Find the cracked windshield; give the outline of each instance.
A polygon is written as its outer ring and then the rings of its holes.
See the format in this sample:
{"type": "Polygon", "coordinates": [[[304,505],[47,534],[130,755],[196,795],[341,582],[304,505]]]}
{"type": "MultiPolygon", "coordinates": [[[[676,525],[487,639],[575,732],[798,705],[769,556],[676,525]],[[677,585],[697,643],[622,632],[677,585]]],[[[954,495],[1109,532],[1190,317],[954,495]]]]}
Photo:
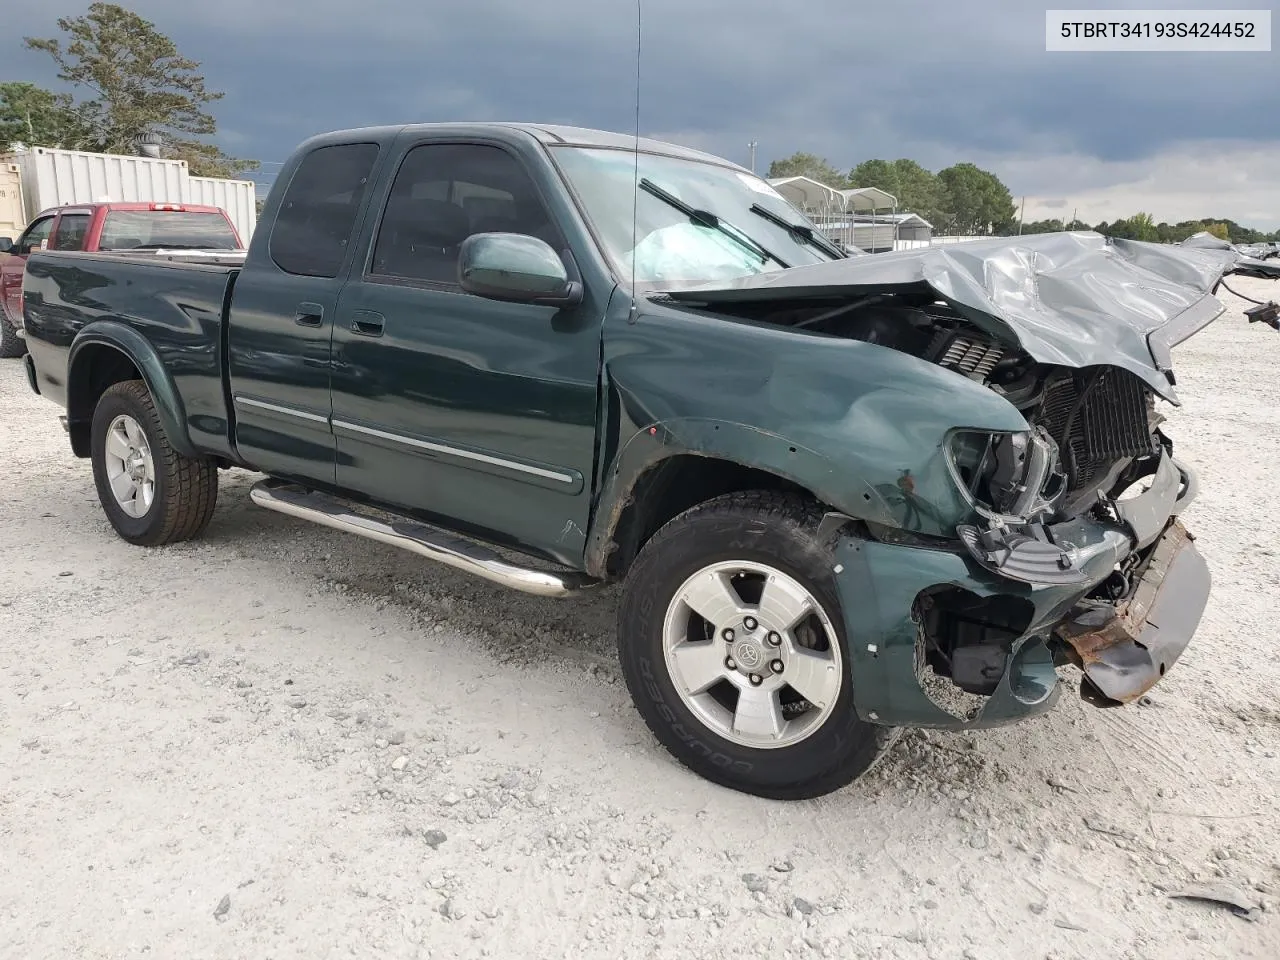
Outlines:
{"type": "Polygon", "coordinates": [[[774,220],[790,223],[806,231],[813,227],[764,179],[716,164],[641,153],[638,159],[639,182],[636,186],[637,156],[628,150],[557,147],[553,153],[622,279],[635,281],[653,287],[693,286],[829,260],[838,255],[806,242],[774,220]],[[633,184],[635,209],[635,243],[632,231],[633,184]]]}

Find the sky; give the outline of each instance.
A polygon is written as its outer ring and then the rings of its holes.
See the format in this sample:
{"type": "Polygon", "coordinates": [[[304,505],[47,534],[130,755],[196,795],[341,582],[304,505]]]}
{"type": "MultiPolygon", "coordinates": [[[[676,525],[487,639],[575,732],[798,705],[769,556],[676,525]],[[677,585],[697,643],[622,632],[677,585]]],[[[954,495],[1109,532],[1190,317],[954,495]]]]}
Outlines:
{"type": "MultiPolygon", "coordinates": [[[[994,171],[1026,206],[1027,220],[1077,215],[1091,224],[1144,211],[1169,222],[1219,215],[1264,230],[1280,229],[1280,53],[1046,53],[1045,7],[1020,0],[899,0],[889,5],[836,0],[644,0],[593,0],[467,0],[451,4],[433,0],[125,0],[200,64],[209,88],[227,94],[215,106],[219,145],[230,154],[262,160],[264,187],[299,140],[323,131],[383,123],[458,120],[522,120],[573,124],[631,132],[638,122],[641,133],[710,151],[746,165],[749,141],[757,141],[757,171],[798,150],[815,153],[845,170],[868,158],[909,157],[934,170],[965,160],[994,171]]],[[[23,48],[22,36],[58,36],[56,19],[85,12],[89,0],[42,0],[8,5],[0,35],[0,79],[59,86],[51,59],[23,48]]],[[[1161,1],[1161,8],[1267,8],[1267,4],[1161,1]]],[[[1151,3],[1085,2],[1092,7],[1151,9],[1151,3]]]]}

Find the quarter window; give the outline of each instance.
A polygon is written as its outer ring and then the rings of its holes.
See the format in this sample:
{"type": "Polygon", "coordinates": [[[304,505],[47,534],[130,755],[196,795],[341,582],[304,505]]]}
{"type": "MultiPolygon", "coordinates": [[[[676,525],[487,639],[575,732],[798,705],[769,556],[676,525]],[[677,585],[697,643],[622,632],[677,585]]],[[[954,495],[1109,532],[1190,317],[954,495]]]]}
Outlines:
{"type": "Polygon", "coordinates": [[[269,248],[273,260],[282,270],[295,275],[334,278],[342,268],[354,231],[356,219],[368,188],[378,149],[377,144],[362,143],[320,147],[308,154],[299,166],[286,191],[272,231],[269,248]]]}
{"type": "Polygon", "coordinates": [[[83,249],[91,218],[88,214],[64,214],[57,220],[57,227],[51,245],[52,249],[63,251],[78,251],[83,249]]]}
{"type": "Polygon", "coordinates": [[[447,285],[458,284],[458,255],[462,243],[471,235],[486,232],[510,232],[538,237],[562,252],[565,242],[542,202],[529,175],[517,159],[499,147],[474,144],[427,144],[411,149],[396,176],[379,229],[370,274],[447,285]]]}

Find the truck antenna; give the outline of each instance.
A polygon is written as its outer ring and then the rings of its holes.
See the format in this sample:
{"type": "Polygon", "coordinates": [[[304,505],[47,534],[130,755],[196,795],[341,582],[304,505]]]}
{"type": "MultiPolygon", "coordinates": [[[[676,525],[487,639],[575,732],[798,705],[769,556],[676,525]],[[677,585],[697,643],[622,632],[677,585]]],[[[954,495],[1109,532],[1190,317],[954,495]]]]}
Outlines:
{"type": "Polygon", "coordinates": [[[640,113],[642,0],[636,0],[636,76],[635,99],[634,134],[633,217],[633,232],[631,256],[631,292],[628,322],[633,323],[638,319],[638,310],[636,296],[636,249],[638,241],[638,209],[640,142],[640,113]]]}

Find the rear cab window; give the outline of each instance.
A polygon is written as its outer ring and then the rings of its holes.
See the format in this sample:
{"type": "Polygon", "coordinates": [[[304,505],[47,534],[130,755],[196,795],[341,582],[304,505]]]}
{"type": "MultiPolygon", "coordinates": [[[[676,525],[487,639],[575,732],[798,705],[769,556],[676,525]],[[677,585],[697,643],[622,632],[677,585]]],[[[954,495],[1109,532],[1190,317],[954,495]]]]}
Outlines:
{"type": "Polygon", "coordinates": [[[159,210],[110,210],[105,217],[98,246],[101,251],[172,249],[233,250],[239,247],[233,228],[225,216],[220,212],[159,210]]]}
{"type": "Polygon", "coordinates": [[[272,260],[282,270],[290,274],[333,279],[342,270],[355,229],[356,219],[370,185],[370,178],[380,149],[375,143],[354,143],[320,147],[311,151],[301,162],[287,188],[270,235],[269,250],[272,260]]]}

